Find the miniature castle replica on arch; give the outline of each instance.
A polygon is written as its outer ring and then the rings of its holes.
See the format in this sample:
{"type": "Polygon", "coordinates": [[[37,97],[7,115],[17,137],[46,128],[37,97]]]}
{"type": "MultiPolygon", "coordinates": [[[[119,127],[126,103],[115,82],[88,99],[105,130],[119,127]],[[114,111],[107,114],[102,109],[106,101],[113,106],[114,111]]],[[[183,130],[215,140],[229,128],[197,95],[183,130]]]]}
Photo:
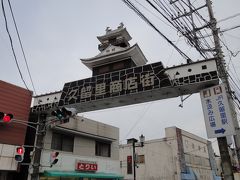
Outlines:
{"type": "Polygon", "coordinates": [[[147,60],[141,50],[137,43],[132,46],[130,46],[129,42],[132,38],[124,26],[122,22],[119,27],[117,29],[113,30],[111,30],[108,26],[106,29],[106,34],[102,36],[97,37],[100,42],[101,42],[98,46],[100,53],[94,57],[85,59],[81,59],[82,63],[88,67],[93,72],[93,76],[112,72],[139,66],[144,66],[147,62],[147,60]]]}

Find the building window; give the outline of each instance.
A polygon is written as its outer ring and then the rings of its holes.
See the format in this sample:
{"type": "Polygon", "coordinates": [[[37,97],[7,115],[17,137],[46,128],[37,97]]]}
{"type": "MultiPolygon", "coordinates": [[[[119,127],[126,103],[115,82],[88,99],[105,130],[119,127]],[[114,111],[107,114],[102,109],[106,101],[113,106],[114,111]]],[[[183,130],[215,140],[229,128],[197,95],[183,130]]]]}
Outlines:
{"type": "Polygon", "coordinates": [[[145,163],[145,156],[143,155],[137,155],[137,163],[141,164],[139,163],[145,163]]]}
{"type": "Polygon", "coordinates": [[[192,149],[196,148],[195,147],[193,143],[192,144],[192,149]]]}
{"type": "Polygon", "coordinates": [[[207,65],[202,65],[202,70],[207,69],[207,65]]]}
{"type": "Polygon", "coordinates": [[[67,135],[54,132],[53,131],[52,138],[51,148],[57,150],[65,151],[69,152],[73,152],[74,138],[74,136],[71,136],[67,135]]]}
{"type": "Polygon", "coordinates": [[[104,142],[96,141],[95,146],[95,154],[96,156],[111,157],[111,144],[109,143],[104,142]]]}

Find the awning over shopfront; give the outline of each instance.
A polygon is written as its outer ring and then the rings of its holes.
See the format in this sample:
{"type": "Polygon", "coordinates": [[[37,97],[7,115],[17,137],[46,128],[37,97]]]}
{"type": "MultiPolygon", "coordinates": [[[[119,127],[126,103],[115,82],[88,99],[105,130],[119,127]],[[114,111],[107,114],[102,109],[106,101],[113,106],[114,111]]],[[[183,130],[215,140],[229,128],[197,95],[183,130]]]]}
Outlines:
{"type": "Polygon", "coordinates": [[[72,171],[44,171],[44,176],[51,177],[75,177],[90,178],[94,178],[99,179],[97,178],[108,179],[113,179],[118,180],[123,179],[123,176],[121,175],[110,173],[99,173],[101,172],[96,173],[92,173],[72,171]]]}

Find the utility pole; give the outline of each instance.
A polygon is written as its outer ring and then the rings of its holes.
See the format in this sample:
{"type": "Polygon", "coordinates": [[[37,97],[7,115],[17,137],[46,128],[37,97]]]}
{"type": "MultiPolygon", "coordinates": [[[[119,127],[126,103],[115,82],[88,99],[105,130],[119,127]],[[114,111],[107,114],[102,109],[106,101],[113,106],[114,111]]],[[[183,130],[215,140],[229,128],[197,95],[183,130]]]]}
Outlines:
{"type": "MultiPolygon", "coordinates": [[[[219,38],[218,33],[218,29],[216,25],[217,23],[216,19],[214,17],[211,2],[210,0],[206,0],[206,2],[208,9],[210,20],[210,27],[212,31],[215,47],[216,54],[215,55],[218,71],[220,78],[227,88],[227,95],[230,106],[231,112],[233,116],[233,121],[236,131],[237,135],[235,137],[235,143],[238,157],[240,157],[239,154],[240,141],[239,137],[239,126],[237,120],[236,121],[235,111],[231,97],[231,91],[228,79],[228,77],[225,65],[225,60],[222,58],[225,56],[223,56],[219,38]]],[[[218,139],[217,137],[221,157],[224,176],[224,180],[233,180],[234,178],[232,168],[232,166],[229,154],[227,141],[226,137],[219,137],[218,139]]]]}
{"type": "Polygon", "coordinates": [[[34,145],[34,153],[33,162],[32,167],[33,165],[33,171],[31,175],[31,180],[39,180],[39,169],[40,165],[41,153],[43,147],[44,133],[46,117],[46,114],[44,114],[40,113],[39,115],[38,113],[38,121],[39,125],[38,125],[36,133],[36,137],[34,145]]]}

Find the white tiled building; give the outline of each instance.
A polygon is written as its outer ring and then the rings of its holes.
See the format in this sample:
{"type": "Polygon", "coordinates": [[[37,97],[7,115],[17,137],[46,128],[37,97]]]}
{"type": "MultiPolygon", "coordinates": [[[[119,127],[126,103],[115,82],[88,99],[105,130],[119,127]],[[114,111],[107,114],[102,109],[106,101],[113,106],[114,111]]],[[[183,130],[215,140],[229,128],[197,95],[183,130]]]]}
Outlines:
{"type": "MultiPolygon", "coordinates": [[[[172,180],[195,179],[208,180],[219,179],[215,175],[215,164],[213,158],[213,152],[212,147],[210,142],[193,134],[187,132],[175,127],[165,128],[166,137],[161,139],[151,140],[145,142],[143,147],[135,147],[136,157],[136,180],[172,180]]],[[[132,168],[134,167],[128,167],[127,157],[132,156],[133,152],[133,146],[131,143],[129,144],[120,145],[120,151],[121,171],[123,176],[124,174],[124,179],[133,179],[133,172],[127,170],[132,168]]],[[[135,146],[140,146],[137,142],[135,146]]]]}

